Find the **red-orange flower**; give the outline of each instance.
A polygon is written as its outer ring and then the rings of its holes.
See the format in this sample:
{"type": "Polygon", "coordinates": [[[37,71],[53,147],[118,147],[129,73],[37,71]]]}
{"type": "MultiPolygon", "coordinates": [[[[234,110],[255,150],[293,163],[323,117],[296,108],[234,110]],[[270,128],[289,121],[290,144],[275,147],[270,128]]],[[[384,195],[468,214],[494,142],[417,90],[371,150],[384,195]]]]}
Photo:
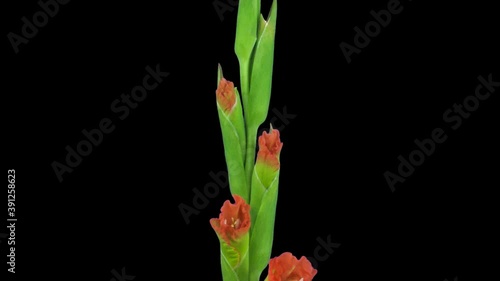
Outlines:
{"type": "Polygon", "coordinates": [[[259,149],[256,162],[258,164],[264,164],[271,167],[275,170],[278,170],[280,165],[279,160],[279,155],[281,151],[283,144],[280,140],[280,132],[276,129],[271,129],[270,133],[265,132],[265,130],[258,140],[259,144],[259,149]]]}
{"type": "Polygon", "coordinates": [[[268,281],[311,281],[317,273],[317,270],[313,268],[310,262],[306,257],[302,256],[299,260],[289,252],[285,252],[279,256],[271,259],[269,263],[268,276],[268,281]]]}
{"type": "Polygon", "coordinates": [[[219,105],[226,114],[230,112],[232,110],[236,103],[236,96],[233,82],[229,81],[222,77],[219,83],[218,87],[216,91],[216,95],[217,101],[219,105]]]}
{"type": "Polygon", "coordinates": [[[214,218],[210,220],[210,223],[216,232],[226,243],[231,244],[232,241],[237,241],[239,238],[248,233],[250,226],[250,205],[247,204],[244,199],[237,195],[233,195],[235,202],[234,204],[231,204],[229,200],[225,201],[221,209],[221,214],[220,212],[219,218],[214,218]]]}

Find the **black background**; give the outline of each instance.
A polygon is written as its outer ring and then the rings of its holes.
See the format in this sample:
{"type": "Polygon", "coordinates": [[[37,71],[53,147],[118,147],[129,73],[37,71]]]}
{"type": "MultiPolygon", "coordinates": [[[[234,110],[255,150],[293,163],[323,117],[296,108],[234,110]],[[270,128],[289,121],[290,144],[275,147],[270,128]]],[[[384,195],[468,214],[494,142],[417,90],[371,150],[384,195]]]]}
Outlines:
{"type": "MultiPolygon", "coordinates": [[[[231,195],[226,187],[186,224],[178,208],[181,203],[192,205],[193,188],[200,190],[213,179],[208,175],[226,170],[215,102],[216,68],[221,62],[226,78],[239,85],[238,62],[233,50],[237,10],[224,12],[222,22],[210,0],[201,1],[124,1],[104,4],[97,1],[72,1],[62,6],[55,17],[15,53],[6,35],[10,32],[21,34],[22,16],[29,18],[40,9],[36,1],[9,1],[3,4],[3,88],[5,169],[17,170],[16,280],[27,280],[29,274],[52,280],[110,280],[114,269],[136,276],[134,280],[221,280],[218,241],[208,222],[231,195]],[[95,129],[102,118],[111,118],[116,127],[60,184],[51,166],[54,161],[64,163],[66,145],[74,147],[84,138],[81,131],[95,129]],[[141,83],[147,65],[155,67],[171,74],[122,122],[110,109],[111,102],[141,83]]],[[[320,238],[342,244],[326,260],[319,263],[316,280],[453,280],[481,280],[494,274],[494,261],[498,207],[495,191],[498,187],[498,89],[455,131],[442,118],[445,111],[474,93],[480,75],[500,81],[498,9],[487,1],[438,4],[432,1],[402,1],[403,12],[392,16],[391,22],[348,64],[338,45],[342,42],[353,44],[354,26],[362,28],[371,20],[370,10],[386,9],[388,1],[279,1],[271,109],[295,115],[282,130],[281,172],[273,257],[287,250],[298,256],[312,256],[320,238]],[[449,138],[403,183],[398,183],[392,193],[383,176],[385,171],[397,172],[398,155],[406,156],[416,148],[413,140],[428,138],[436,127],[443,128],[449,138]]],[[[5,273],[6,239],[0,245],[5,273]]],[[[263,10],[266,14],[271,1],[263,1],[263,10]]]]}

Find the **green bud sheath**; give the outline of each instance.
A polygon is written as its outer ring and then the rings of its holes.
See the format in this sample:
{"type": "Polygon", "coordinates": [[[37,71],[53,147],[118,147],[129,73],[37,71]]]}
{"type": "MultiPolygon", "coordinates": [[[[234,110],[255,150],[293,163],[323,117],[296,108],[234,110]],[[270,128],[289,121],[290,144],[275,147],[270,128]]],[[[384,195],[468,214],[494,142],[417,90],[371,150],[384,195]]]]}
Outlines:
{"type": "Polygon", "coordinates": [[[225,281],[248,281],[249,261],[248,249],[249,245],[249,232],[246,235],[242,237],[239,242],[232,245],[227,244],[225,241],[220,239],[221,259],[221,267],[223,279],[225,281]]]}
{"type": "Polygon", "coordinates": [[[240,96],[236,87],[234,87],[233,83],[227,80],[223,77],[221,68],[219,65],[218,78],[218,87],[216,92],[217,108],[221,129],[230,187],[231,193],[239,195],[246,201],[249,201],[249,187],[246,176],[244,166],[246,146],[245,126],[240,96]]]}
{"type": "Polygon", "coordinates": [[[275,180],[266,188],[258,181],[258,177],[255,172],[252,181],[252,201],[255,200],[255,205],[260,204],[258,211],[252,213],[252,217],[255,217],[255,222],[252,227],[251,231],[250,248],[250,281],[259,281],[263,270],[264,270],[268,263],[271,256],[274,234],[275,217],[278,194],[279,172],[276,175],[275,180]]]}
{"type": "Polygon", "coordinates": [[[279,136],[279,131],[271,128],[270,134],[265,132],[259,138],[259,150],[256,163],[253,170],[252,179],[250,209],[252,227],[250,231],[250,281],[259,281],[262,272],[267,265],[271,256],[274,232],[275,217],[278,194],[280,163],[279,159],[282,146],[279,136]]]}

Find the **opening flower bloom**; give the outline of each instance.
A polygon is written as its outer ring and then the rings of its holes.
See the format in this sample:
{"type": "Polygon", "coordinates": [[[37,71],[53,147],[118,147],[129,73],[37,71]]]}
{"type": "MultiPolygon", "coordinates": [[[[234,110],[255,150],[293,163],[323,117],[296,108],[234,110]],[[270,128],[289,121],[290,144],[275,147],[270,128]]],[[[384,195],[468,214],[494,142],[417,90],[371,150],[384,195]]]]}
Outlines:
{"type": "Polygon", "coordinates": [[[273,168],[278,171],[279,167],[279,155],[281,151],[283,144],[280,140],[280,134],[278,130],[271,128],[270,133],[265,132],[265,130],[258,140],[259,144],[259,150],[257,156],[257,163],[264,164],[273,168]]]}
{"type": "Polygon", "coordinates": [[[226,114],[230,113],[235,105],[236,103],[236,97],[235,93],[234,84],[233,82],[229,81],[222,77],[219,83],[218,87],[216,91],[216,98],[219,105],[226,114]]]}
{"type": "Polygon", "coordinates": [[[243,198],[235,194],[233,197],[235,201],[234,205],[228,200],[225,201],[221,209],[221,214],[220,212],[219,218],[214,218],[210,220],[210,223],[220,238],[222,238],[226,243],[230,245],[232,241],[236,241],[244,235],[248,233],[250,226],[250,206],[245,202],[243,198]]]}
{"type": "Polygon", "coordinates": [[[255,165],[255,171],[259,181],[267,188],[270,186],[277,176],[280,168],[280,162],[279,157],[283,144],[280,140],[280,134],[278,130],[271,128],[269,133],[264,131],[258,140],[259,145],[259,149],[255,165]]]}
{"type": "Polygon", "coordinates": [[[306,257],[302,256],[299,260],[289,252],[285,252],[279,256],[271,259],[269,263],[268,276],[268,281],[311,281],[317,273],[317,270],[313,268],[310,262],[306,257]]]}

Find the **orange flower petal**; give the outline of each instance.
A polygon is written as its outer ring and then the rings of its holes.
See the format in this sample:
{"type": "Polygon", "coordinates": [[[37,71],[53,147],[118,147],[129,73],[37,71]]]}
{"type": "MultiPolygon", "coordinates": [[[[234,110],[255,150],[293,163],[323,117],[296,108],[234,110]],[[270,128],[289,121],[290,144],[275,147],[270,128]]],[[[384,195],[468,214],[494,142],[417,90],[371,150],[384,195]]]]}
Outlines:
{"type": "Polygon", "coordinates": [[[268,276],[268,281],[311,281],[317,273],[317,270],[313,268],[311,264],[307,258],[303,256],[299,260],[289,252],[285,252],[279,256],[271,259],[269,263],[268,276]]]}
{"type": "Polygon", "coordinates": [[[233,82],[229,81],[224,78],[221,78],[219,85],[216,91],[216,95],[217,101],[219,105],[226,114],[230,113],[235,105],[236,103],[236,96],[233,82]]]}
{"type": "Polygon", "coordinates": [[[258,141],[259,145],[259,149],[256,162],[259,164],[265,164],[272,167],[276,170],[279,169],[279,155],[281,151],[283,144],[280,140],[280,135],[279,131],[275,129],[271,129],[270,133],[265,132],[260,136],[258,141]]]}
{"type": "Polygon", "coordinates": [[[221,214],[220,212],[219,218],[214,218],[209,221],[212,227],[216,232],[226,243],[231,244],[231,242],[237,240],[248,232],[250,227],[250,205],[247,204],[244,199],[237,195],[233,196],[235,203],[233,204],[228,200],[225,201],[221,209],[221,214]]]}

